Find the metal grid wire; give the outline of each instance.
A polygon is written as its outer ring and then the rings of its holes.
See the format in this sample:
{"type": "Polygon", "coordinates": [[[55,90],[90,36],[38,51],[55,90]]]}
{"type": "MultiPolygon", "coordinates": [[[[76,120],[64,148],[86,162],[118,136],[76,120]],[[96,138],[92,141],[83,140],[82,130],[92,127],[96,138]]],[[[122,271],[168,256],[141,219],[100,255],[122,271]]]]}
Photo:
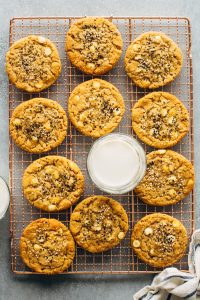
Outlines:
{"type": "MultiPolygon", "coordinates": [[[[135,102],[150,91],[136,87],[127,76],[124,70],[124,52],[132,40],[142,33],[148,31],[162,31],[173,39],[179,46],[183,52],[184,60],[181,74],[171,83],[160,89],[175,94],[186,106],[190,115],[190,131],[184,139],[172,149],[182,154],[193,162],[193,106],[192,83],[192,61],[190,52],[191,46],[191,37],[190,24],[188,18],[146,17],[110,17],[111,21],[116,24],[122,35],[124,43],[124,50],[120,60],[113,70],[100,77],[117,86],[122,94],[126,105],[126,112],[122,122],[116,131],[134,135],[131,128],[131,109],[135,102]]],[[[97,254],[91,254],[78,247],[76,249],[76,254],[73,264],[66,273],[154,273],[160,270],[149,266],[138,259],[134,254],[130,246],[130,236],[134,223],[149,213],[158,212],[167,213],[181,220],[185,226],[190,237],[194,227],[194,197],[193,192],[178,204],[165,207],[150,207],[145,204],[131,192],[120,196],[113,195],[111,196],[122,204],[128,213],[130,230],[119,246],[109,251],[97,254]]],[[[65,52],[65,36],[70,26],[78,17],[28,17],[26,18],[13,18],[10,23],[10,44],[21,38],[31,34],[43,35],[53,41],[58,48],[62,63],[62,74],[54,85],[48,89],[37,94],[29,94],[16,89],[13,84],[9,84],[9,106],[10,116],[17,105],[26,100],[36,97],[46,97],[57,101],[67,110],[67,100],[71,91],[80,83],[91,78],[91,76],[85,75],[70,64],[65,52]]],[[[23,263],[19,255],[19,240],[23,230],[31,221],[41,217],[56,218],[68,226],[71,210],[55,213],[45,213],[31,206],[23,197],[21,186],[21,178],[26,167],[33,161],[41,156],[28,153],[21,150],[10,140],[10,168],[11,206],[10,210],[11,218],[11,261],[12,269],[15,273],[22,274],[32,273],[23,263]]],[[[57,148],[46,154],[55,154],[64,156],[73,160],[78,164],[85,176],[85,191],[80,201],[90,195],[97,194],[103,194],[91,182],[86,169],[86,157],[94,139],[82,135],[69,123],[67,139],[57,148]]],[[[187,270],[187,254],[175,266],[182,270],[187,270]]],[[[152,151],[152,148],[142,144],[146,152],[152,151]]]]}

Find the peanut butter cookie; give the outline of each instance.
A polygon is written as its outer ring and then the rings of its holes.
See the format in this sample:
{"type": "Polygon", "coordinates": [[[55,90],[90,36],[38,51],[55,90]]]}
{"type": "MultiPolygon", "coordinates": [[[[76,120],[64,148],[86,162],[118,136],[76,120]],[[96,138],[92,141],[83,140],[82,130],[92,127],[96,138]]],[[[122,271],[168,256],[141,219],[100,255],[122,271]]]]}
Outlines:
{"type": "Polygon", "coordinates": [[[70,119],[73,124],[82,134],[96,138],[111,132],[117,127],[121,120],[125,110],[124,102],[122,97],[118,89],[114,86],[108,82],[100,79],[94,79],[87,81],[80,84],[73,90],[69,98],[68,103],[68,107],[69,115],[70,119]]]}
{"type": "Polygon", "coordinates": [[[160,32],[146,32],[138,37],[131,43],[126,52],[125,57],[125,65],[126,71],[129,77],[133,80],[135,84],[142,88],[147,88],[152,89],[160,87],[165,85],[174,80],[175,78],[180,72],[182,65],[182,54],[180,48],[176,45],[174,41],[164,34],[160,32]]]}
{"type": "Polygon", "coordinates": [[[131,240],[131,244],[134,251],[137,256],[146,263],[152,266],[162,268],[173,264],[181,258],[185,253],[187,246],[188,241],[186,229],[180,221],[168,215],[159,213],[155,213],[146,216],[136,223],[133,230],[131,240]]]}
{"type": "Polygon", "coordinates": [[[61,63],[57,49],[55,45],[48,39],[44,37],[40,36],[31,35],[21,39],[15,42],[10,48],[6,55],[6,70],[9,78],[12,83],[18,88],[28,92],[34,93],[39,92],[47,88],[53,84],[57,79],[61,71],[61,63]]]}
{"type": "Polygon", "coordinates": [[[184,105],[173,95],[169,93],[163,92],[154,92],[145,96],[138,101],[133,108],[132,113],[132,123],[133,129],[140,139],[145,143],[153,147],[158,148],[165,148],[174,146],[176,144],[185,136],[189,129],[189,115],[184,105]]]}
{"type": "Polygon", "coordinates": [[[41,153],[49,151],[62,143],[66,136],[67,130],[67,119],[66,114],[63,108],[55,101],[43,98],[34,98],[34,99],[24,102],[17,106],[14,111],[11,118],[10,123],[10,132],[16,144],[21,148],[26,151],[34,153],[41,153]]]}
{"type": "Polygon", "coordinates": [[[178,202],[188,195],[192,191],[194,184],[194,168],[190,161],[189,161],[184,157],[176,152],[169,150],[159,150],[151,152],[147,156],[147,166],[146,173],[143,179],[140,183],[135,189],[136,194],[146,203],[150,205],[164,206],[174,204],[178,202]]]}
{"type": "Polygon", "coordinates": [[[95,253],[105,251],[110,249],[114,247],[120,243],[125,237],[126,233],[128,229],[128,218],[126,212],[120,203],[110,198],[102,196],[91,196],[78,204],[71,215],[70,224],[70,229],[75,240],[81,247],[90,252],[95,253]]]}
{"type": "Polygon", "coordinates": [[[67,209],[77,201],[80,197],[83,191],[84,183],[84,178],[81,171],[76,164],[72,161],[65,158],[61,156],[47,156],[38,159],[28,166],[24,173],[22,181],[23,189],[25,196],[31,204],[40,209],[50,212],[54,212],[62,210],[67,209]]]}
{"type": "Polygon", "coordinates": [[[40,273],[47,274],[53,274],[60,273],[66,270],[71,264],[74,258],[75,254],[75,244],[72,236],[70,232],[65,225],[63,225],[60,221],[53,219],[47,219],[43,218],[34,221],[27,226],[23,232],[20,242],[20,254],[22,259],[27,266],[33,270],[40,273]]]}
{"type": "Polygon", "coordinates": [[[103,18],[97,18],[89,17],[81,19],[72,25],[69,30],[67,34],[66,41],[66,50],[68,54],[70,60],[73,65],[85,73],[95,75],[100,75],[105,73],[112,69],[119,59],[121,55],[122,51],[123,43],[121,35],[116,26],[109,21],[103,18]]]}

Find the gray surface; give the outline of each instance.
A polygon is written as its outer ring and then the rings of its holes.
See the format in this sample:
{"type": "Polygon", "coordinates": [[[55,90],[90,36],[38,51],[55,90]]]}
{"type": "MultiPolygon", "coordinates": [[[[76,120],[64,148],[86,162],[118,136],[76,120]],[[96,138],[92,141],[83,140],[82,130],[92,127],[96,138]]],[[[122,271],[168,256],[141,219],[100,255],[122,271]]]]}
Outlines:
{"type": "MultiPolygon", "coordinates": [[[[198,146],[200,141],[200,125],[199,121],[200,111],[200,101],[198,98],[200,94],[200,50],[200,37],[199,33],[200,7],[200,0],[140,0],[136,1],[132,0],[125,0],[121,1],[113,0],[108,1],[100,0],[80,1],[82,0],[34,0],[30,1],[12,0],[13,1],[0,0],[0,99],[1,103],[0,110],[0,118],[1,122],[0,131],[0,174],[8,181],[8,104],[7,79],[4,70],[5,63],[4,60],[5,53],[8,47],[9,25],[9,18],[16,16],[56,16],[95,15],[148,16],[188,16],[191,20],[192,25],[193,45],[192,49],[194,68],[194,97],[195,137],[196,171],[197,183],[200,178],[200,167],[198,146]]],[[[150,283],[152,276],[97,276],[62,276],[44,277],[34,276],[28,277],[20,276],[15,276],[10,272],[9,251],[9,214],[0,222],[0,300],[11,300],[16,298],[20,300],[45,299],[70,299],[95,300],[104,299],[111,300],[132,299],[133,293],[146,284],[150,283]]],[[[197,226],[200,226],[199,186],[196,184],[197,204],[196,214],[197,226]]]]}

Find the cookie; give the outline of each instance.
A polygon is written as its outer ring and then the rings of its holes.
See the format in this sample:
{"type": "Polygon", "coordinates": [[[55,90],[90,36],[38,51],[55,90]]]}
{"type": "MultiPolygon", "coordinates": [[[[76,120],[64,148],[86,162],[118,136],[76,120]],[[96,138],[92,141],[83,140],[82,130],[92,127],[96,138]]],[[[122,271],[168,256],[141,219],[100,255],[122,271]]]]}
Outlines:
{"type": "Polygon", "coordinates": [[[118,61],[122,53],[123,41],[120,33],[115,25],[109,21],[103,18],[90,17],[79,20],[72,25],[69,30],[66,37],[66,49],[69,58],[72,64],[80,70],[87,74],[95,75],[99,75],[104,74],[113,68],[118,61]]]}
{"type": "Polygon", "coordinates": [[[55,101],[43,98],[34,98],[34,99],[24,102],[17,106],[13,112],[12,116],[10,120],[10,133],[16,144],[21,148],[26,151],[34,153],[41,153],[49,151],[54,148],[61,144],[65,138],[67,133],[67,127],[68,123],[67,119],[66,114],[63,108],[55,101]]]}
{"type": "Polygon", "coordinates": [[[134,190],[139,197],[146,203],[150,205],[164,206],[174,204],[178,202],[188,195],[192,191],[194,184],[194,168],[190,161],[189,161],[184,157],[176,152],[169,150],[159,150],[151,152],[147,156],[147,166],[146,173],[143,179],[139,184],[134,190]]]}
{"type": "Polygon", "coordinates": [[[142,260],[146,263],[152,266],[162,268],[173,264],[180,259],[185,253],[187,246],[188,241],[186,229],[180,221],[168,215],[159,213],[154,213],[144,217],[139,221],[138,221],[134,227],[131,238],[131,245],[136,255],[142,260]]]}
{"type": "Polygon", "coordinates": [[[146,32],[138,37],[131,43],[126,52],[125,57],[125,68],[128,75],[133,81],[136,85],[142,88],[147,88],[152,89],[160,87],[165,85],[173,81],[180,72],[182,65],[182,53],[179,47],[175,43],[174,41],[164,34],[160,32],[146,32]]]}
{"type": "Polygon", "coordinates": [[[61,63],[57,49],[55,45],[48,39],[44,37],[40,36],[30,35],[15,42],[10,48],[6,55],[6,70],[10,81],[18,88],[28,92],[34,93],[39,92],[47,88],[53,84],[57,79],[61,71],[61,63]]]}
{"type": "Polygon", "coordinates": [[[71,215],[70,224],[70,229],[73,236],[78,245],[88,251],[94,253],[105,251],[110,249],[114,247],[120,243],[125,237],[126,233],[128,229],[128,218],[126,212],[120,203],[110,198],[102,196],[91,196],[78,204],[71,215]]]}
{"type": "Polygon", "coordinates": [[[96,138],[111,132],[118,126],[121,121],[123,115],[125,110],[125,107],[123,99],[118,89],[114,86],[108,82],[100,79],[94,79],[87,81],[80,84],[73,90],[69,98],[68,103],[68,110],[70,119],[74,126],[83,134],[87,136],[96,137],[96,138]]]}
{"type": "Polygon", "coordinates": [[[47,156],[38,159],[29,165],[25,171],[23,176],[22,183],[24,195],[29,202],[36,207],[45,211],[54,212],[62,210],[67,209],[73,205],[80,197],[83,191],[84,185],[84,178],[82,172],[74,162],[65,158],[61,156],[47,156]]]}
{"type": "Polygon", "coordinates": [[[185,136],[189,129],[189,115],[187,110],[183,104],[173,95],[169,93],[163,92],[154,92],[145,96],[138,101],[133,108],[132,113],[132,125],[133,129],[139,138],[145,143],[153,147],[158,148],[166,148],[174,146],[176,144],[185,136]]]}
{"type": "Polygon", "coordinates": [[[63,225],[60,221],[53,219],[48,219],[42,218],[34,221],[27,226],[23,232],[22,236],[20,240],[20,254],[23,261],[28,267],[36,272],[46,274],[53,274],[60,273],[66,270],[71,264],[74,258],[75,254],[75,244],[72,236],[70,232],[65,225],[63,225]]]}

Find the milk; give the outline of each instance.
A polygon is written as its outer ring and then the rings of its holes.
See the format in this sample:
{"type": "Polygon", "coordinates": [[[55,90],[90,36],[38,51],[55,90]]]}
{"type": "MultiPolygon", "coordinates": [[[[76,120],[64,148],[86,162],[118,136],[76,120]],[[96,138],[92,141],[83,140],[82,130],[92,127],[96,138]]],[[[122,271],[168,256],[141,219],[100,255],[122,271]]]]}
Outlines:
{"type": "Polygon", "coordinates": [[[133,180],[137,173],[139,168],[139,158],[137,153],[135,149],[130,146],[127,142],[119,140],[111,140],[98,145],[95,150],[91,156],[91,163],[93,168],[93,172],[94,176],[98,179],[98,181],[105,185],[113,187],[117,187],[122,186],[128,184],[132,180],[133,180]]]}
{"type": "Polygon", "coordinates": [[[145,170],[145,154],[142,152],[142,160],[141,157],[141,152],[143,150],[139,144],[131,137],[125,135],[119,134],[111,134],[107,136],[96,141],[90,151],[88,158],[87,164],[89,173],[92,179],[97,186],[101,189],[111,192],[118,193],[117,191],[129,185],[130,186],[129,191],[134,186],[134,182],[138,180],[138,176],[141,171],[141,164],[144,164],[142,167],[145,170]]]}
{"type": "Polygon", "coordinates": [[[6,212],[9,205],[10,197],[9,190],[7,185],[4,180],[0,177],[0,218],[1,220],[4,216],[6,212]]]}

